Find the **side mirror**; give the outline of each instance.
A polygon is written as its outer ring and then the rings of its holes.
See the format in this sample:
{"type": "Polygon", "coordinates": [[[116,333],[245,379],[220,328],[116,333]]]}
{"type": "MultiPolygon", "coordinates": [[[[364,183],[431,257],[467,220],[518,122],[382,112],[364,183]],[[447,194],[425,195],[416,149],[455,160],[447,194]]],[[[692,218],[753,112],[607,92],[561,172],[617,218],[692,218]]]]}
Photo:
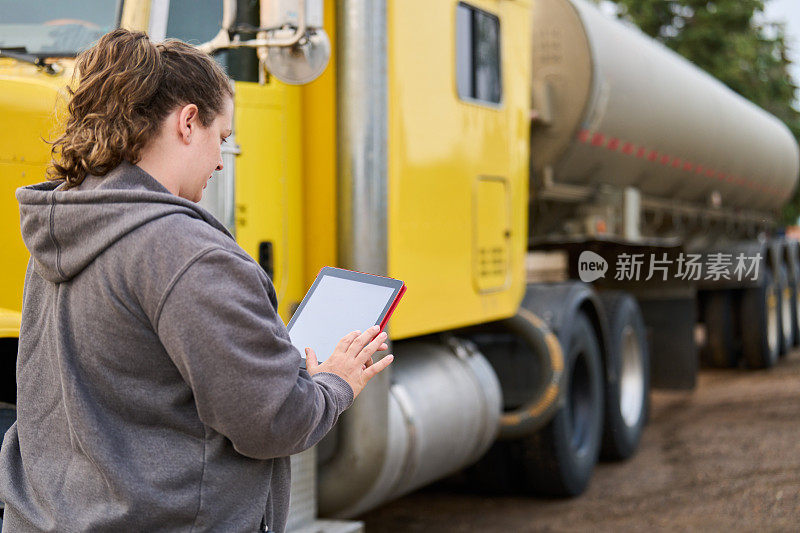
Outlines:
{"type": "Polygon", "coordinates": [[[197,46],[208,54],[220,49],[244,47],[253,47],[257,49],[263,79],[265,69],[284,83],[296,85],[308,83],[317,78],[324,70],[328,63],[331,52],[329,39],[323,27],[323,0],[260,0],[260,26],[257,30],[256,39],[241,41],[233,28],[236,17],[236,0],[223,0],[223,21],[221,31],[210,41],[197,46]]]}
{"type": "Polygon", "coordinates": [[[260,0],[261,16],[261,28],[269,28],[258,36],[268,42],[285,43],[266,47],[259,50],[259,55],[269,72],[284,83],[293,84],[304,84],[313,81],[323,72],[327,65],[331,54],[330,41],[323,27],[323,0],[260,0]]]}

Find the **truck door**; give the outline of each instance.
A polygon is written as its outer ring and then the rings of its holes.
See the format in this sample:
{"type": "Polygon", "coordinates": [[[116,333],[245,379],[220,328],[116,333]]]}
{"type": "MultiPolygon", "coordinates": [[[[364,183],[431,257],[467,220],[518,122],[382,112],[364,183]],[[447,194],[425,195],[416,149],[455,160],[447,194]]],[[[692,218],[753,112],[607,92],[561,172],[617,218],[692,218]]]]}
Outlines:
{"type": "Polygon", "coordinates": [[[527,3],[490,0],[437,2],[410,0],[388,4],[389,96],[389,274],[405,280],[410,290],[393,321],[393,337],[401,338],[514,315],[524,287],[523,259],[527,202],[527,134],[529,53],[528,39],[530,7],[527,3]]]}

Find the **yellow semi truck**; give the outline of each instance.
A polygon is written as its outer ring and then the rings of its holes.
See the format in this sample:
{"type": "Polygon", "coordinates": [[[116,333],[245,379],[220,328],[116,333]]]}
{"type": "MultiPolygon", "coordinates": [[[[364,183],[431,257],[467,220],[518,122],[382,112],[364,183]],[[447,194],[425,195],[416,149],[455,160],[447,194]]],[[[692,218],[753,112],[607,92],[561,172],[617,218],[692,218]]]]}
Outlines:
{"type": "Polygon", "coordinates": [[[646,420],[649,386],[693,387],[699,358],[695,335],[699,323],[706,339],[698,351],[710,365],[769,367],[798,340],[798,284],[800,269],[797,244],[775,236],[775,215],[797,184],[798,149],[786,126],[635,30],[608,19],[584,0],[339,0],[148,0],[31,2],[4,8],[0,37],[0,397],[5,426],[13,422],[16,390],[13,377],[27,252],[20,237],[15,188],[43,180],[64,94],[76,53],[116,26],[147,31],[154,41],[172,36],[195,43],[225,66],[235,89],[234,134],[224,151],[225,166],[211,181],[202,201],[274,280],[281,316],[287,321],[322,265],[334,265],[404,279],[409,290],[389,325],[396,362],[369,387],[321,444],[295,458],[290,527],[353,531],[358,523],[317,520],[317,516],[348,518],[466,467],[466,477],[499,490],[565,496],[583,492],[599,457],[622,460],[635,452],[646,420]],[[736,278],[736,262],[750,260],[748,276],[736,278]],[[687,264],[701,265],[699,276],[687,276],[687,264]]]}

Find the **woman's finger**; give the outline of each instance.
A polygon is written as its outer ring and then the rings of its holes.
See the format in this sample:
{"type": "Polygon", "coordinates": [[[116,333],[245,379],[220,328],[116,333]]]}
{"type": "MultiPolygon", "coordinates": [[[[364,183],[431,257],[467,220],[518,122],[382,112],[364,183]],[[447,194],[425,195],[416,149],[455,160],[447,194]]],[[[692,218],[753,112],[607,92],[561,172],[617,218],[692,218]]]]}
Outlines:
{"type": "Polygon", "coordinates": [[[391,364],[394,358],[393,354],[389,354],[383,358],[369,367],[363,372],[367,382],[372,379],[372,378],[391,364]]]}
{"type": "Polygon", "coordinates": [[[376,325],[371,327],[355,338],[347,351],[348,355],[355,358],[362,350],[379,332],[379,326],[376,325]]]}
{"type": "Polygon", "coordinates": [[[384,342],[388,335],[384,332],[381,333],[371,342],[360,351],[356,358],[357,361],[363,364],[368,359],[377,351],[384,342]]]}
{"type": "Polygon", "coordinates": [[[361,332],[359,331],[353,331],[342,338],[337,345],[335,351],[347,352],[348,348],[349,348],[353,341],[361,332]]]}
{"type": "Polygon", "coordinates": [[[316,356],[314,351],[309,347],[305,348],[306,358],[306,368],[309,373],[316,368],[319,364],[316,356]]]}

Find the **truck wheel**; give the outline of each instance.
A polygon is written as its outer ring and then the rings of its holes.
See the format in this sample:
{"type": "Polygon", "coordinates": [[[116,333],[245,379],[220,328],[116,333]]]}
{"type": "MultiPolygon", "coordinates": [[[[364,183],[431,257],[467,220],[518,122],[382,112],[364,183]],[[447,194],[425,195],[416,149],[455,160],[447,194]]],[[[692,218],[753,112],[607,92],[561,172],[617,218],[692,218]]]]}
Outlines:
{"type": "Polygon", "coordinates": [[[792,323],[792,299],[791,288],[789,283],[788,272],[785,265],[781,265],[779,283],[779,298],[778,300],[780,313],[781,331],[780,354],[784,355],[790,351],[794,343],[792,323]]]}
{"type": "Polygon", "coordinates": [[[797,346],[800,345],[800,267],[795,267],[795,272],[792,284],[790,285],[791,299],[792,303],[791,307],[792,319],[793,342],[793,346],[797,346]]]}
{"type": "Polygon", "coordinates": [[[749,368],[770,368],[778,361],[780,346],[780,322],[778,308],[778,289],[769,268],[764,268],[760,286],[743,289],[739,317],[741,327],[743,356],[749,368]]]}
{"type": "Polygon", "coordinates": [[[723,289],[703,292],[704,310],[704,321],[706,328],[707,341],[701,353],[703,362],[710,367],[719,368],[732,368],[738,366],[739,356],[735,343],[734,314],[734,304],[732,291],[723,289]]]}
{"type": "Polygon", "coordinates": [[[524,476],[526,486],[529,491],[546,496],[564,497],[580,495],[586,488],[599,455],[602,432],[603,408],[603,371],[600,347],[595,331],[584,312],[577,312],[570,331],[562,338],[566,378],[562,405],[548,424],[533,435],[520,440],[522,454],[520,468],[524,476]]]}
{"type": "Polygon", "coordinates": [[[622,460],[632,456],[638,447],[647,417],[650,382],[649,353],[643,317],[634,297],[626,292],[616,291],[609,291],[600,293],[609,323],[608,354],[606,361],[607,375],[615,378],[606,380],[605,395],[605,419],[600,457],[607,460],[622,460]]]}

